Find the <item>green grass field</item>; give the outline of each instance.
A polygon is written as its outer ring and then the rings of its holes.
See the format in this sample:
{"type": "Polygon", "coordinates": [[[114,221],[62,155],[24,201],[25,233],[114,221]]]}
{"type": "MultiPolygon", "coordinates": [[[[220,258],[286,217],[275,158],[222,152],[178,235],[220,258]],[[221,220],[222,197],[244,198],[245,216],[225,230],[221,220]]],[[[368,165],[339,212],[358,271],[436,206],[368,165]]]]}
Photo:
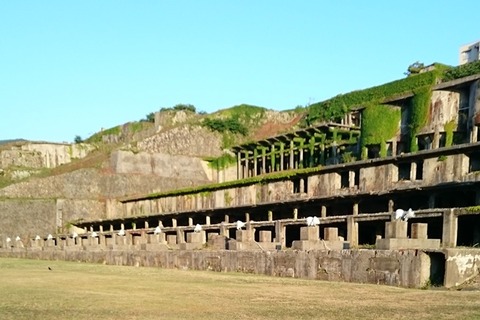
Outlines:
{"type": "Polygon", "coordinates": [[[0,319],[85,319],[89,320],[104,319],[370,319],[480,319],[480,291],[418,290],[376,285],[367,285],[259,276],[250,274],[171,270],[152,268],[98,265],[72,262],[10,259],[0,258],[0,319]]]}

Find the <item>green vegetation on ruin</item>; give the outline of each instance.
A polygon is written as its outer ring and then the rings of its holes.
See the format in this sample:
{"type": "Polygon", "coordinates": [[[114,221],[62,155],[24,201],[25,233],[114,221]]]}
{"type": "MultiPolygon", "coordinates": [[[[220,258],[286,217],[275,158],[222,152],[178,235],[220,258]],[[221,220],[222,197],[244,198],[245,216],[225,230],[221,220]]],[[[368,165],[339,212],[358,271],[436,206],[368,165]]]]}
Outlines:
{"type": "Polygon", "coordinates": [[[432,93],[431,87],[425,86],[414,90],[414,95],[412,99],[412,104],[410,110],[409,128],[410,136],[410,151],[413,152],[418,151],[418,145],[416,139],[418,133],[426,124],[428,120],[431,99],[432,93]]]}
{"type": "Polygon", "coordinates": [[[399,107],[384,105],[368,105],[363,111],[362,117],[361,138],[361,147],[364,148],[368,145],[380,144],[380,156],[384,158],[387,154],[386,142],[397,134],[399,128],[401,112],[399,107]]]}

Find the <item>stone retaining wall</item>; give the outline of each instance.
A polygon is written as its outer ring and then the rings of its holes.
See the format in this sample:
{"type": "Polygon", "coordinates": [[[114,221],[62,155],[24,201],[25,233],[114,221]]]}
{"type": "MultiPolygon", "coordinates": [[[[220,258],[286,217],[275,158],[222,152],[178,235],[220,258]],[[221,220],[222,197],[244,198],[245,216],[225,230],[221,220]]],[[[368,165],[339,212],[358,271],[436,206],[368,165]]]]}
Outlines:
{"type": "Polygon", "coordinates": [[[275,276],[362,283],[382,284],[406,287],[422,287],[427,283],[430,275],[430,259],[428,254],[417,250],[394,251],[382,250],[304,251],[287,250],[283,251],[240,251],[218,250],[179,250],[157,251],[135,250],[84,250],[85,248],[78,250],[60,250],[56,248],[37,250],[28,250],[24,248],[0,249],[0,257],[9,257],[37,259],[74,261],[115,265],[123,265],[200,270],[208,270],[226,272],[242,272],[275,276]]]}

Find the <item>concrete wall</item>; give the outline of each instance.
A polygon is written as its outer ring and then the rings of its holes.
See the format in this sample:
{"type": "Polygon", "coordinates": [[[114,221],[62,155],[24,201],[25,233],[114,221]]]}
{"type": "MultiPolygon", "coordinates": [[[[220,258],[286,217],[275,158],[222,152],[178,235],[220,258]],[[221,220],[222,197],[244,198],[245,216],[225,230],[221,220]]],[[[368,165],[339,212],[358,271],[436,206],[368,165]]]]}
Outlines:
{"type": "Polygon", "coordinates": [[[57,204],[54,199],[41,199],[37,200],[31,199],[12,199],[6,200],[0,200],[0,237],[5,236],[7,232],[11,236],[26,236],[30,235],[34,237],[37,234],[46,234],[54,232],[56,229],[56,218],[57,204]]]}
{"type": "Polygon", "coordinates": [[[480,250],[464,249],[447,249],[446,252],[445,279],[444,283],[446,287],[454,287],[460,285],[478,275],[480,271],[480,250]]]}
{"type": "Polygon", "coordinates": [[[140,150],[153,153],[159,153],[175,155],[183,155],[199,157],[205,157],[220,156],[222,152],[221,149],[221,135],[199,126],[193,126],[185,124],[169,130],[161,132],[138,143],[137,146],[140,150]]]}
{"type": "Polygon", "coordinates": [[[84,158],[94,147],[87,144],[60,144],[38,143],[28,143],[20,146],[15,146],[8,150],[4,150],[0,151],[0,168],[7,168],[11,166],[34,168],[53,168],[70,162],[74,159],[84,158]]]}
{"type": "Polygon", "coordinates": [[[436,129],[441,132],[445,131],[444,128],[445,123],[453,120],[458,125],[458,120],[460,100],[460,93],[455,92],[451,91],[433,91],[432,94],[430,107],[429,118],[426,125],[420,130],[419,134],[434,132],[436,129]]]}
{"type": "Polygon", "coordinates": [[[207,174],[211,172],[205,172],[205,167],[201,159],[192,157],[157,153],[151,153],[141,152],[137,154],[127,151],[115,151],[111,157],[111,168],[115,173],[124,174],[133,174],[154,175],[162,177],[180,179],[197,180],[206,181],[210,180],[207,174]]]}
{"type": "MultiPolygon", "coordinates": [[[[289,180],[260,184],[196,194],[164,197],[150,200],[141,200],[130,202],[124,204],[126,216],[138,215],[141,207],[142,213],[164,213],[210,209],[238,206],[253,205],[311,197],[332,197],[346,195],[352,192],[352,188],[340,188],[340,174],[330,171],[314,174],[308,177],[308,193],[294,193],[293,182],[289,180]]],[[[410,179],[399,179],[399,173],[398,163],[386,162],[378,164],[374,162],[366,162],[364,167],[360,168],[359,185],[354,188],[354,192],[374,193],[397,188],[420,188],[453,181],[480,181],[480,175],[468,172],[469,158],[461,153],[440,158],[437,154],[427,157],[423,161],[422,179],[411,179],[415,171],[412,165],[410,179]]],[[[349,170],[348,164],[343,164],[340,170],[349,170]]],[[[409,160],[405,157],[404,162],[412,162],[416,159],[409,160]]],[[[352,167],[352,172],[356,167],[352,167]]]]}
{"type": "Polygon", "coordinates": [[[407,287],[422,287],[428,282],[430,266],[429,255],[416,250],[394,251],[366,250],[320,251],[216,251],[203,250],[193,251],[181,250],[175,251],[115,250],[60,250],[50,249],[31,251],[24,249],[0,249],[0,257],[15,257],[37,259],[78,261],[94,263],[104,263],[114,265],[126,265],[197,270],[207,270],[227,272],[241,272],[284,277],[291,277],[322,280],[380,284],[407,287]]]}

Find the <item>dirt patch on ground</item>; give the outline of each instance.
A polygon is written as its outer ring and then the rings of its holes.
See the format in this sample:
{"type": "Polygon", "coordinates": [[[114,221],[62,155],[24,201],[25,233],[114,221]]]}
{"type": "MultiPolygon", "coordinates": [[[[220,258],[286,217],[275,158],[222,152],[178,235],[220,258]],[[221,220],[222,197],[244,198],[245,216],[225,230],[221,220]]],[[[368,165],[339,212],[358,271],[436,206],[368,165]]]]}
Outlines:
{"type": "Polygon", "coordinates": [[[303,115],[298,115],[291,121],[287,123],[282,123],[268,122],[263,125],[257,129],[253,136],[253,140],[261,140],[290,131],[296,126],[301,119],[303,115]]]}

